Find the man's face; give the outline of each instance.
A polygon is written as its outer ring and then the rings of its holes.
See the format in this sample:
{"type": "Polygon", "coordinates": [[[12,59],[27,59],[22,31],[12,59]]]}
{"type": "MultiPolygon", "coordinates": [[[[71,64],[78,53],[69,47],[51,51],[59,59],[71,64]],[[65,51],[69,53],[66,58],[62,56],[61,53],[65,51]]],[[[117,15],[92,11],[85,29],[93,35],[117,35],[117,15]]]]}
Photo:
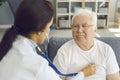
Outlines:
{"type": "Polygon", "coordinates": [[[92,18],[93,17],[88,16],[90,15],[85,14],[84,15],[78,16],[75,17],[73,21],[72,30],[72,34],[75,41],[82,43],[84,43],[92,41],[95,35],[97,29],[93,23],[92,18]]]}

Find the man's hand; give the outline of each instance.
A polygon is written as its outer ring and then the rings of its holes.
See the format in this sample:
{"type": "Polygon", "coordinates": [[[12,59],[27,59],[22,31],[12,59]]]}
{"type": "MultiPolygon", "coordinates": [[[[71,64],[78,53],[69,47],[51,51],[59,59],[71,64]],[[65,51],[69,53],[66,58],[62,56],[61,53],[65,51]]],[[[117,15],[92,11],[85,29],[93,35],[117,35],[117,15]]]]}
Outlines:
{"type": "Polygon", "coordinates": [[[84,74],[85,77],[95,74],[96,70],[96,64],[91,64],[81,70],[84,74]]]}

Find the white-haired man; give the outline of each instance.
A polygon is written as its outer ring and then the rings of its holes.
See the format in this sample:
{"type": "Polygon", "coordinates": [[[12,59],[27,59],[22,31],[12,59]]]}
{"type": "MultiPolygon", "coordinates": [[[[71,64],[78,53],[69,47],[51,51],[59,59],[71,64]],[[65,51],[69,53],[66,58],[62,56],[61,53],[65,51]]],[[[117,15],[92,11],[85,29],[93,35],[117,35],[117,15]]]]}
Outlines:
{"type": "MultiPolygon", "coordinates": [[[[86,74],[85,76],[85,80],[120,80],[119,71],[119,69],[117,61],[114,53],[112,48],[107,44],[94,38],[95,35],[97,30],[97,17],[95,13],[87,10],[86,9],[82,9],[75,13],[75,14],[72,19],[72,33],[73,39],[67,42],[59,49],[57,54],[54,60],[54,62],[59,69],[60,70],[64,73],[72,73],[80,71],[83,68],[88,65],[92,64],[92,63],[96,64],[96,71],[94,75],[86,77],[86,74]]],[[[68,80],[72,77],[63,77],[62,76],[63,80],[68,80]]]]}

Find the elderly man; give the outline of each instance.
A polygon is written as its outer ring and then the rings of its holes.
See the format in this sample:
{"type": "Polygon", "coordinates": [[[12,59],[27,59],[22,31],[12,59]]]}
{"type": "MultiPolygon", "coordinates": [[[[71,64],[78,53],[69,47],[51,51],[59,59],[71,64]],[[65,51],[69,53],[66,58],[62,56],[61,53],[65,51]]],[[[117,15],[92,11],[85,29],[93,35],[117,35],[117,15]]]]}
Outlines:
{"type": "MultiPolygon", "coordinates": [[[[54,62],[61,72],[66,73],[74,73],[79,71],[84,67],[93,63],[96,64],[96,71],[94,75],[86,77],[86,74],[85,76],[85,80],[120,80],[119,71],[118,63],[117,63],[115,55],[112,48],[107,44],[94,38],[95,34],[97,30],[97,17],[95,13],[84,9],[80,9],[77,13],[76,12],[72,19],[72,30],[73,40],[71,40],[67,42],[59,49],[57,54],[54,60],[54,62]]],[[[73,77],[62,77],[63,80],[69,80],[73,77]]]]}

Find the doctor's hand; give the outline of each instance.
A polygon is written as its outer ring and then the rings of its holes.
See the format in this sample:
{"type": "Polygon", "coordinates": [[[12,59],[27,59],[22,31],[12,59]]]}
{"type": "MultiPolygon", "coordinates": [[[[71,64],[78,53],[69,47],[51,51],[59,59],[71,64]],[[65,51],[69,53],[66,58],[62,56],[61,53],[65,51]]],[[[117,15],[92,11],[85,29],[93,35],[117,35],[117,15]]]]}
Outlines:
{"type": "Polygon", "coordinates": [[[96,64],[91,64],[81,70],[84,74],[85,77],[95,74],[96,70],[96,64]]]}

